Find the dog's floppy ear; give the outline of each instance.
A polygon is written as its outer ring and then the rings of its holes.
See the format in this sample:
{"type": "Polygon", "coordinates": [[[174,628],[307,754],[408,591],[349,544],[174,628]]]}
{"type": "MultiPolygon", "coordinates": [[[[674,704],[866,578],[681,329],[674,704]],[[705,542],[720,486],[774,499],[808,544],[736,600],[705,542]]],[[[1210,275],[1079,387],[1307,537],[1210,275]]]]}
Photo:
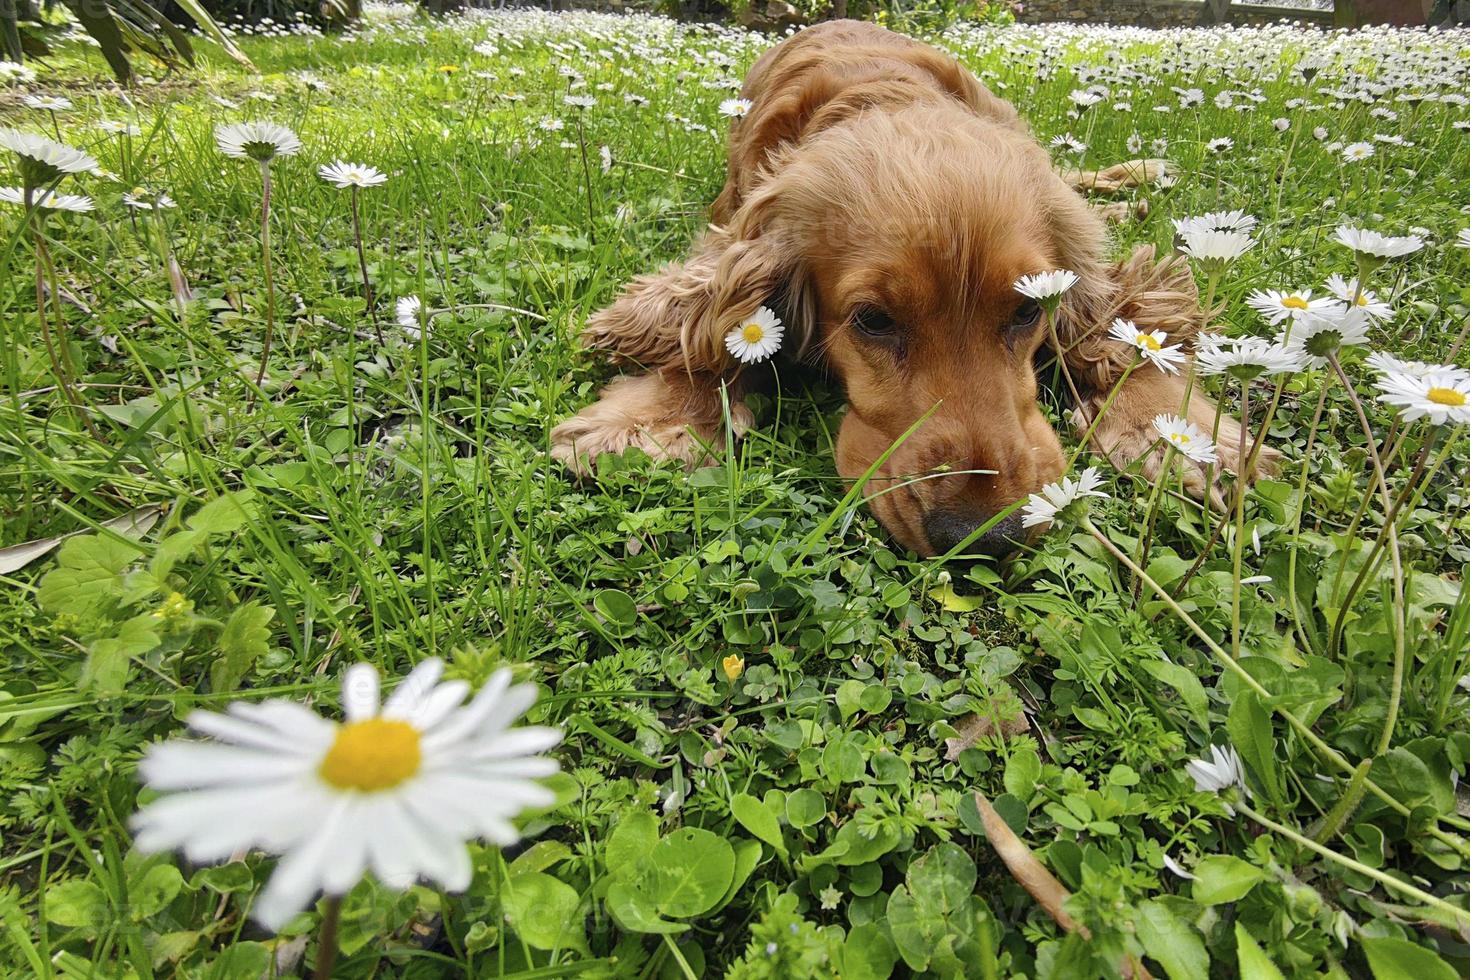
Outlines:
{"type": "Polygon", "coordinates": [[[1133,350],[1109,338],[1108,330],[1115,318],[1134,320],[1142,328],[1167,332],[1170,343],[1189,344],[1203,322],[1196,285],[1185,258],[1176,255],[1159,259],[1152,245],[1140,245],[1127,257],[1113,264],[1101,260],[1107,243],[1104,223],[1077,195],[1069,193],[1068,200],[1052,209],[1052,218],[1058,233],[1063,266],[1077,273],[1080,281],[1064,295],[1058,317],[1058,334],[1069,369],[1078,386],[1094,393],[1108,391],[1133,361],[1133,350]]]}
{"type": "Polygon", "coordinates": [[[797,249],[780,234],[763,225],[770,195],[753,195],[726,226],[709,228],[685,261],[670,264],[657,273],[636,278],[611,305],[590,317],[583,338],[589,346],[611,352],[618,359],[652,369],[679,366],[689,372],[720,373],[736,366],[724,343],[724,336],[764,305],[771,306],[787,325],[786,347],[794,349],[801,347],[811,315],[797,262],[797,249]]]}

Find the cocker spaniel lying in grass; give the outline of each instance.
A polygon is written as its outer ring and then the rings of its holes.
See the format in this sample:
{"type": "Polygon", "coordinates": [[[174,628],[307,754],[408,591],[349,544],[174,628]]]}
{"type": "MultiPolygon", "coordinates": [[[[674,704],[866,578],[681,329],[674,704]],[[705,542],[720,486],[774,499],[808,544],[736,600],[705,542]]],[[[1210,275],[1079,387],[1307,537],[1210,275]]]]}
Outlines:
{"type": "MultiPolygon", "coordinates": [[[[727,183],[712,208],[712,225],[685,260],[638,279],[585,327],[586,343],[644,371],[614,379],[594,403],[553,430],[553,454],[580,473],[599,455],[637,446],[653,455],[697,463],[725,438],[720,386],[727,382],[736,436],[753,424],[741,395],[751,375],[727,349],[726,336],[768,306],[785,323],[784,352],[823,367],[843,384],[849,405],[835,450],[840,474],[856,480],[919,420],[924,421],[877,469],[871,506],[898,542],[924,555],[949,551],[1002,509],[1061,476],[1067,458],[1038,401],[1038,369],[1059,346],[1084,430],[1135,357],[1135,349],[1108,336],[1118,316],[1186,342],[1203,321],[1191,272],[1179,258],[1159,260],[1147,245],[1119,262],[1107,261],[1104,223],[1076,189],[1086,175],[1061,176],[1016,113],[948,55],[870,24],[842,20],[811,27],[765,53],[752,68],[741,93],[752,105],[731,131],[727,183]],[[1013,288],[1020,277],[1059,268],[1081,277],[1063,297],[1052,332],[1038,305],[1013,288]]],[[[1185,378],[1143,363],[1131,371],[1091,438],[1120,467],[1140,460],[1144,475],[1157,478],[1164,457],[1151,422],[1157,414],[1181,411],[1185,378]]],[[[1001,555],[1026,536],[1015,513],[973,542],[976,551],[1001,555]]],[[[1218,439],[1222,466],[1237,467],[1238,423],[1222,419],[1218,439]]],[[[1196,392],[1186,415],[1207,432],[1215,425],[1216,405],[1196,392]]],[[[1203,471],[1190,467],[1185,484],[1204,494],[1203,471]]]]}

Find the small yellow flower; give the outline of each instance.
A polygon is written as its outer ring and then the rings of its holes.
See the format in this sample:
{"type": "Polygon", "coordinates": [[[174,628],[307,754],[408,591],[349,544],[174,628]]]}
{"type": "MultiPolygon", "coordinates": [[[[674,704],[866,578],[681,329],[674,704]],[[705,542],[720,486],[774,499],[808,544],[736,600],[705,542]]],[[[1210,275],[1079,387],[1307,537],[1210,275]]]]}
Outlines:
{"type": "Polygon", "coordinates": [[[174,591],[151,613],[154,618],[167,621],[176,620],[192,612],[195,604],[186,598],[180,592],[174,591]]]}
{"type": "Polygon", "coordinates": [[[728,680],[733,683],[739,679],[745,668],[745,660],[737,655],[733,654],[725,657],[722,661],[722,668],[728,680]]]}
{"type": "Polygon", "coordinates": [[[438,71],[447,75],[451,75],[460,72],[460,66],[453,64],[443,64],[438,67],[438,71]]]}

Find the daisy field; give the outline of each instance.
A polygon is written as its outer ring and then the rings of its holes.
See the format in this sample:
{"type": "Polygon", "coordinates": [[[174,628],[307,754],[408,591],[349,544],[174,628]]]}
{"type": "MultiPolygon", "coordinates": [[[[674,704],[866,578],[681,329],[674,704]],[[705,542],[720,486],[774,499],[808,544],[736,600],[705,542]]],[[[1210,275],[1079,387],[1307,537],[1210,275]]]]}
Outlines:
{"type": "MultiPolygon", "coordinates": [[[[614,370],[579,345],[580,327],[631,278],[684,255],[724,180],[724,138],[746,113],[739,80],[776,37],[655,17],[498,10],[441,18],[370,4],[360,26],[331,36],[294,21],[236,35],[256,74],[202,43],[197,67],[116,86],[92,46],[66,38],[46,61],[0,70],[0,965],[6,977],[187,977],[1455,977],[1470,966],[1470,598],[1462,582],[1470,551],[1470,32],[1291,27],[1173,30],[962,23],[921,33],[1017,106],[1062,170],[1154,158],[1154,181],[1111,195],[1115,255],[1147,243],[1187,258],[1209,313],[1192,365],[1165,327],[1117,320],[1118,356],[1180,372],[1261,434],[1237,447],[1195,420],[1160,414],[1148,431],[1171,474],[1155,482],[1094,452],[1057,376],[1043,396],[1073,465],[1065,478],[1017,505],[1024,525],[1050,528],[1007,564],[919,558],[895,544],[832,464],[841,392],[782,361],[744,439],[692,473],[631,451],[580,480],[549,456],[551,428],[589,403],[614,370]],[[1248,489],[1220,472],[1227,455],[1258,473],[1248,489]]],[[[787,334],[766,307],[724,339],[743,370],[765,370],[787,334]]],[[[1016,285],[1049,318],[1077,277],[1060,269],[1016,285]]]]}

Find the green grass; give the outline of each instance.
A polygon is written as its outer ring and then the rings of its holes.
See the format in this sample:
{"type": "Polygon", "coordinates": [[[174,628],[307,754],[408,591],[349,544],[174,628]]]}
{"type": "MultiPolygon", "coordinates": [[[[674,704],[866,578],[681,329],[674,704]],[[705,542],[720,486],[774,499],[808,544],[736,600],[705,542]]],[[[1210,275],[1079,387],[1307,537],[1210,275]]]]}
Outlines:
{"type": "MultiPolygon", "coordinates": [[[[362,659],[395,676],[433,655],[476,685],[503,663],[545,690],[532,719],[565,728],[558,806],[523,822],[530,848],[475,847],[476,881],[464,895],[361,884],[346,898],[338,976],[719,976],[1107,976],[1133,955],[1160,977],[1275,976],[1251,958],[1262,953],[1286,976],[1453,976],[1470,967],[1452,915],[1387,888],[1363,869],[1381,869],[1461,908],[1469,846],[1455,788],[1470,752],[1463,677],[1470,668],[1466,448],[1444,429],[1413,474],[1432,429],[1377,405],[1360,350],[1343,356],[1380,443],[1395,443],[1387,491],[1423,490],[1398,519],[1403,571],[1405,693],[1387,750],[1380,751],[1393,665],[1394,576],[1378,561],[1349,607],[1341,600],[1385,523],[1364,436],[1347,390],[1325,369],[1292,375],[1267,436],[1286,464],[1245,500],[1242,577],[1271,576],[1241,591],[1240,670],[1225,668],[1202,636],[1231,650],[1234,526],[1205,552],[1217,519],[1172,490],[1114,470],[1087,528],[1066,521],[1008,568],[945,566],[898,551],[832,469],[841,395],[789,370],[748,438],[717,465],[691,474],[632,456],[577,484],[547,457],[549,428],[591,400],[610,370],[578,349],[579,325],[629,278],[683,253],[723,180],[721,99],[768,42],[756,36],[649,20],[504,16],[440,23],[407,20],[350,38],[245,38],[262,77],[243,76],[223,59],[121,98],[105,87],[96,53],[74,45],[31,88],[71,97],[60,131],[118,177],[68,180],[98,211],[47,220],[81,411],[67,405],[38,326],[34,246],[18,207],[0,215],[0,547],[89,529],[141,507],[164,508],[142,541],[107,532],[0,575],[0,855],[5,975],[256,977],[269,960],[315,962],[316,909],[273,938],[247,919],[273,861],[254,854],[212,870],[131,850],[138,755],[195,709],[269,697],[308,699],[335,718],[341,670],[362,659]],[[292,126],[305,149],[275,164],[272,232],[278,324],[266,380],[253,386],[265,325],[258,169],[216,152],[213,126],[253,116],[292,126]],[[680,827],[713,832],[683,853],[708,901],[667,938],[643,929],[609,886],[661,875],[680,827]],[[976,789],[1074,895],[1066,908],[1092,935],[1069,937],[1014,881],[981,828],[976,789]],[[333,159],[367,162],[391,178],[361,195],[366,256],[387,345],[379,344],[359,279],[347,194],[315,176],[333,159]],[[1259,821],[1194,788],[1183,766],[1213,744],[1238,747],[1259,821]],[[1301,846],[1342,799],[1363,759],[1375,786],[1323,841],[1353,867],[1301,846]],[[419,341],[394,324],[393,301],[413,293],[443,312],[419,341]],[[173,196],[164,229],[120,201],[136,185],[173,196]],[[1172,608],[1107,550],[1137,556],[1151,524],[1147,571],[1179,600],[1172,608]],[[172,302],[160,230],[194,292],[181,316],[172,302]],[[569,108],[563,64],[584,74],[595,108],[569,108]],[[139,136],[104,136],[96,119],[136,123],[139,136]],[[1027,721],[977,733],[976,717],[1027,721]],[[1164,868],[1166,855],[1193,869],[1193,883],[1164,868]]],[[[955,30],[941,40],[1022,112],[1044,140],[1067,131],[1086,142],[1089,166],[1134,157],[1128,138],[1165,139],[1178,184],[1142,190],[1150,216],[1119,228],[1117,248],[1173,242],[1169,219],[1236,207],[1260,218],[1257,246],[1219,281],[1221,330],[1266,334],[1245,295],[1353,275],[1351,254],[1330,240],[1338,223],[1431,234],[1428,249],[1378,270],[1370,284],[1396,311],[1372,333],[1372,348],[1442,362],[1464,329],[1470,252],[1456,248],[1470,166],[1463,105],[1394,101],[1401,91],[1460,92],[1470,75],[1463,33],[1105,32],[1035,28],[955,30]],[[1111,96],[1082,119],[1067,119],[1068,93],[1111,64],[1111,96]],[[1392,85],[1372,104],[1329,105],[1351,71],[1392,85]],[[1325,146],[1402,135],[1356,165],[1325,146]],[[1213,104],[1221,89],[1259,94],[1246,113],[1213,104]],[[1310,86],[1291,70],[1306,56],[1324,65],[1310,86]],[[1184,110],[1172,88],[1202,88],[1204,105],[1184,110]]],[[[0,125],[52,130],[13,90],[0,90],[0,125]]],[[[1275,389],[1262,381],[1251,398],[1258,419],[1275,389]]]]}

